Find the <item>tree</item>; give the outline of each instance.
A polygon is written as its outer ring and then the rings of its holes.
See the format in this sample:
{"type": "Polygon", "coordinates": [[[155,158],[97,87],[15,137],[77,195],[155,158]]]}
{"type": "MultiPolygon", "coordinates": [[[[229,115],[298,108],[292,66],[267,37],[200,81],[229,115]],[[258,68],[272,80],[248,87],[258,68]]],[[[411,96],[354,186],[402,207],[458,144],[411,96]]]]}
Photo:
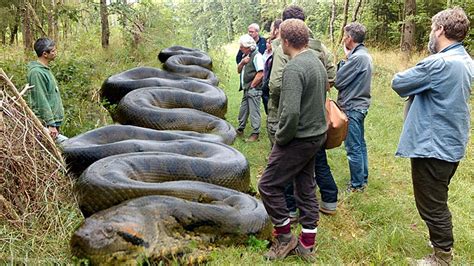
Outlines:
{"type": "Polygon", "coordinates": [[[415,45],[415,26],[416,4],[416,0],[405,0],[404,9],[404,21],[402,25],[402,31],[400,47],[401,51],[410,57],[412,52],[415,45]]]}
{"type": "Polygon", "coordinates": [[[340,37],[338,43],[341,43],[344,33],[344,27],[346,26],[348,18],[349,2],[349,0],[345,0],[343,16],[343,22],[341,28],[341,32],[340,37]]]}
{"type": "Polygon", "coordinates": [[[109,45],[110,30],[109,29],[108,15],[107,6],[106,0],[100,0],[100,11],[102,35],[101,42],[103,48],[107,48],[109,45]]]}
{"type": "Polygon", "coordinates": [[[336,0],[333,0],[332,3],[331,13],[329,34],[330,34],[331,43],[334,44],[335,39],[334,38],[334,24],[336,17],[336,0]]]}
{"type": "Polygon", "coordinates": [[[354,9],[353,17],[352,18],[352,22],[353,22],[357,21],[357,17],[359,12],[362,5],[363,0],[357,0],[357,3],[354,9]]]}

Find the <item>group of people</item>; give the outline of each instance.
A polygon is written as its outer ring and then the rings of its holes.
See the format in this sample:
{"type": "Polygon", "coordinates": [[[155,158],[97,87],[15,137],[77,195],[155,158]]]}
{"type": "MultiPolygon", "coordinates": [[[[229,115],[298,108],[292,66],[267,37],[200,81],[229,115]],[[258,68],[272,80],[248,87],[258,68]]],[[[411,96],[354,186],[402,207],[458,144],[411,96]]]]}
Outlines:
{"type": "MultiPolygon", "coordinates": [[[[321,41],[314,38],[304,22],[305,16],[303,9],[297,6],[289,6],[283,11],[281,20],[277,19],[272,24],[266,48],[262,48],[265,40],[259,34],[258,24],[251,24],[248,28],[248,33],[239,39],[240,49],[237,59],[237,69],[241,79],[240,88],[243,92],[239,115],[238,135],[243,136],[247,120],[250,115],[252,131],[247,142],[258,141],[260,131],[260,97],[267,115],[267,131],[271,145],[271,151],[266,168],[259,181],[258,188],[261,198],[274,226],[272,247],[264,256],[270,260],[281,259],[293,253],[310,262],[315,261],[314,248],[320,212],[331,215],[336,213],[338,190],[327,161],[324,145],[326,138],[325,100],[327,91],[333,86],[338,92],[337,102],[349,118],[348,134],[344,143],[351,177],[346,192],[363,192],[369,182],[367,147],[364,135],[364,121],[367,115],[371,100],[372,59],[364,43],[366,28],[356,21],[344,26],[343,47],[345,58],[335,66],[332,55],[321,41]],[[300,223],[302,228],[298,238],[290,232],[292,223],[300,223]],[[321,194],[320,205],[315,194],[316,184],[321,194]]],[[[452,259],[453,239],[451,217],[447,204],[449,183],[465,153],[468,140],[470,115],[469,100],[474,73],[473,61],[461,43],[469,31],[469,19],[460,7],[441,11],[432,18],[432,25],[428,47],[431,55],[412,68],[396,74],[392,81],[392,89],[402,97],[408,97],[403,129],[396,156],[411,158],[412,177],[416,206],[422,218],[427,224],[434,252],[418,262],[426,265],[449,265],[452,259]]]]}
{"type": "MultiPolygon", "coordinates": [[[[252,131],[247,141],[258,141],[260,131],[260,101],[262,97],[267,118],[267,132],[272,146],[267,166],[259,181],[258,188],[264,205],[274,226],[274,242],[265,257],[272,260],[285,258],[292,252],[308,261],[315,261],[314,248],[320,212],[327,214],[336,214],[338,190],[327,161],[324,145],[326,138],[325,100],[327,91],[333,86],[338,92],[338,102],[349,118],[349,129],[345,144],[351,177],[347,192],[363,192],[368,183],[368,160],[366,143],[364,137],[364,121],[370,105],[370,90],[373,66],[371,57],[363,43],[367,29],[362,24],[354,22],[344,26],[343,47],[346,58],[335,66],[331,54],[321,41],[315,39],[304,22],[305,16],[303,9],[297,6],[289,6],[282,12],[282,18],[272,22],[270,38],[266,39],[260,36],[258,23],[248,26],[248,32],[239,39],[240,49],[236,59],[240,76],[240,88],[243,92],[239,115],[238,135],[243,135],[247,120],[250,115],[252,131]],[[298,238],[291,233],[291,223],[299,222],[303,228],[298,238]],[[322,200],[319,205],[315,194],[316,184],[319,188],[322,200]]],[[[451,216],[447,203],[449,183],[465,153],[468,140],[470,121],[469,101],[474,73],[474,62],[461,43],[469,32],[469,20],[461,8],[445,9],[433,17],[428,47],[431,54],[415,66],[394,76],[391,84],[394,91],[402,97],[408,97],[403,128],[396,155],[411,159],[412,178],[416,205],[420,215],[427,225],[434,252],[418,262],[430,265],[449,265],[452,259],[453,238],[451,216]]],[[[38,58],[29,64],[27,80],[32,87],[26,97],[28,104],[49,132],[52,138],[59,142],[64,139],[59,130],[64,118],[64,111],[56,80],[48,65],[56,56],[55,42],[47,38],[39,38],[33,46],[38,58]]]]}

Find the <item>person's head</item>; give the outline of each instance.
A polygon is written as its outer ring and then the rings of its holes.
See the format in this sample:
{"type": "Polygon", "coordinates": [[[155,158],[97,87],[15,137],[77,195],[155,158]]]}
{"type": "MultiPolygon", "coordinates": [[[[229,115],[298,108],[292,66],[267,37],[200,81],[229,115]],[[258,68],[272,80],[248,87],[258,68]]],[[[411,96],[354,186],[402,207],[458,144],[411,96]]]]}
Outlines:
{"type": "Polygon", "coordinates": [[[305,23],[301,20],[297,19],[288,19],[283,21],[283,22],[280,26],[280,36],[282,41],[282,45],[283,51],[286,55],[289,55],[291,50],[301,50],[308,46],[309,38],[309,30],[305,23]]]}
{"type": "Polygon", "coordinates": [[[438,53],[441,49],[439,39],[443,37],[450,41],[461,42],[466,36],[469,31],[469,27],[470,23],[468,18],[462,8],[456,7],[451,9],[447,9],[439,12],[432,17],[432,23],[428,48],[431,53],[438,53]]]}
{"type": "Polygon", "coordinates": [[[266,41],[266,50],[270,52],[272,51],[272,40],[274,39],[270,38],[267,38],[266,41]]]}
{"type": "Polygon", "coordinates": [[[239,40],[240,48],[239,48],[242,53],[246,54],[246,55],[251,53],[252,51],[256,49],[256,43],[255,41],[250,35],[246,34],[244,35],[242,35],[239,40]]]}
{"type": "Polygon", "coordinates": [[[253,23],[248,26],[248,35],[249,35],[256,41],[258,41],[259,37],[259,32],[260,28],[258,24],[254,23],[253,23]]]}
{"type": "Polygon", "coordinates": [[[49,61],[53,61],[56,56],[56,51],[55,42],[52,40],[48,38],[40,38],[35,41],[34,45],[34,49],[38,57],[41,58],[41,57],[48,60],[49,61]]]}
{"type": "Polygon", "coordinates": [[[291,5],[287,7],[286,7],[282,13],[282,20],[284,21],[288,19],[298,19],[304,21],[305,21],[305,15],[303,9],[300,7],[295,5],[291,5]]]}
{"type": "Polygon", "coordinates": [[[348,24],[344,27],[344,32],[343,41],[345,46],[349,49],[353,49],[356,45],[364,42],[366,33],[366,29],[365,26],[357,22],[353,22],[348,24]]]}
{"type": "Polygon", "coordinates": [[[279,29],[282,22],[282,19],[276,19],[276,20],[272,22],[270,29],[270,37],[272,40],[278,38],[279,36],[279,29]]]}

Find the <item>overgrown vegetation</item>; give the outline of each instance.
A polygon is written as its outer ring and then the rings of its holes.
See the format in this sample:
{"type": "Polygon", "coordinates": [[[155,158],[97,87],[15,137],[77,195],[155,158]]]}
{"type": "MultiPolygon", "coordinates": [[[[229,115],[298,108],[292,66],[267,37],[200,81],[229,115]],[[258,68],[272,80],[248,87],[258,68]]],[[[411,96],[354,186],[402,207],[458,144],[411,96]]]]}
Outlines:
{"type": "MultiPolygon", "coordinates": [[[[52,68],[59,82],[66,112],[66,120],[63,128],[64,134],[71,137],[112,122],[108,113],[102,106],[98,94],[101,84],[108,76],[136,66],[160,66],[156,57],[160,49],[176,44],[208,49],[214,61],[214,70],[221,80],[220,86],[229,98],[227,119],[236,127],[241,94],[238,90],[238,77],[236,73],[234,58],[237,48],[234,38],[246,32],[247,25],[256,21],[265,26],[279,14],[286,3],[249,1],[240,2],[210,1],[163,3],[143,0],[138,13],[122,5],[114,5],[115,18],[109,48],[104,50],[100,44],[100,24],[97,1],[72,1],[64,1],[57,14],[60,27],[58,45],[59,55],[52,68]],[[145,22],[141,43],[134,47],[130,23],[137,20],[145,22]],[[129,16],[129,20],[121,20],[121,16],[129,16]]],[[[318,234],[318,262],[324,264],[407,264],[407,258],[418,258],[429,252],[427,230],[416,210],[412,191],[408,160],[395,158],[394,154],[401,129],[403,102],[389,87],[393,74],[415,64],[425,54],[415,55],[408,63],[398,54],[401,1],[366,1],[360,19],[369,29],[369,47],[374,58],[373,101],[366,123],[370,173],[368,190],[361,194],[340,194],[337,215],[333,217],[321,216],[318,234]]],[[[72,262],[68,244],[70,236],[82,219],[75,205],[69,204],[58,204],[51,220],[64,225],[61,231],[45,231],[40,223],[32,223],[23,229],[12,226],[3,218],[0,222],[0,263],[13,264],[19,263],[64,264],[72,262]]],[[[450,185],[450,207],[453,214],[456,264],[472,264],[474,260],[474,243],[472,214],[474,210],[474,141],[471,137],[467,154],[450,185]]],[[[265,264],[262,256],[267,242],[251,236],[246,246],[233,246],[210,252],[211,264],[265,264]]],[[[21,37],[15,38],[11,47],[6,41],[0,53],[0,65],[19,89],[26,83],[26,63],[34,58],[33,52],[23,53],[21,37]]],[[[254,143],[245,143],[239,139],[233,145],[250,160],[252,186],[255,190],[258,179],[265,168],[269,147],[263,122],[261,141],[254,143]]],[[[329,47],[328,28],[330,10],[328,1],[301,1],[295,2],[305,7],[308,15],[307,24],[329,47]]],[[[446,1],[424,1],[418,1],[417,30],[417,47],[425,47],[431,16],[445,6],[446,1]]],[[[337,148],[328,152],[328,160],[341,192],[350,178],[344,148],[337,148]]],[[[0,14],[7,14],[25,0],[13,3],[0,0],[0,14]]],[[[468,1],[450,1],[454,4],[464,5],[473,22],[474,5],[468,1]]],[[[10,30],[16,24],[2,15],[0,21],[3,29],[10,30]]],[[[304,263],[297,258],[293,257],[274,264],[304,263]]],[[[37,10],[41,18],[47,17],[47,13],[37,10]]],[[[473,30],[466,43],[474,41],[473,30]]],[[[336,98],[334,90],[329,96],[336,98]]],[[[338,15],[336,24],[342,20],[338,15]]],[[[474,101],[471,95],[471,106],[474,101]]]]}

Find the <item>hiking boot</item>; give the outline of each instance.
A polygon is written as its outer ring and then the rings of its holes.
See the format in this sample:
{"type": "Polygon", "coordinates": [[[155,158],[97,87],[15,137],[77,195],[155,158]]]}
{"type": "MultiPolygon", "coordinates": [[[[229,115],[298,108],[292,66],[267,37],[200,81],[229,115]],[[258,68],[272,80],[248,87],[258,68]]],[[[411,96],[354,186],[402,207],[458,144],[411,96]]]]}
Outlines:
{"type": "Polygon", "coordinates": [[[423,266],[444,266],[451,265],[451,262],[453,258],[452,249],[448,251],[443,251],[445,250],[435,247],[433,248],[435,251],[431,254],[416,262],[416,265],[423,266]]]}
{"type": "Polygon", "coordinates": [[[336,214],[336,209],[327,209],[324,207],[320,205],[319,208],[319,212],[323,213],[324,214],[332,216],[336,214]]]}
{"type": "Polygon", "coordinates": [[[286,257],[298,244],[298,240],[293,234],[289,233],[290,234],[281,234],[276,236],[269,251],[265,254],[264,255],[265,258],[269,260],[282,259],[286,257]]]}
{"type": "Polygon", "coordinates": [[[244,133],[244,130],[240,129],[238,129],[236,130],[237,136],[238,137],[242,137],[244,133]]]}
{"type": "Polygon", "coordinates": [[[294,250],[295,251],[293,251],[296,256],[298,256],[306,262],[309,263],[315,263],[316,261],[316,256],[314,252],[314,248],[306,248],[302,245],[300,241],[298,241],[298,244],[294,250]]]}
{"type": "Polygon", "coordinates": [[[254,133],[252,134],[251,134],[247,140],[247,142],[253,142],[258,141],[259,137],[259,134],[254,133]]]}

